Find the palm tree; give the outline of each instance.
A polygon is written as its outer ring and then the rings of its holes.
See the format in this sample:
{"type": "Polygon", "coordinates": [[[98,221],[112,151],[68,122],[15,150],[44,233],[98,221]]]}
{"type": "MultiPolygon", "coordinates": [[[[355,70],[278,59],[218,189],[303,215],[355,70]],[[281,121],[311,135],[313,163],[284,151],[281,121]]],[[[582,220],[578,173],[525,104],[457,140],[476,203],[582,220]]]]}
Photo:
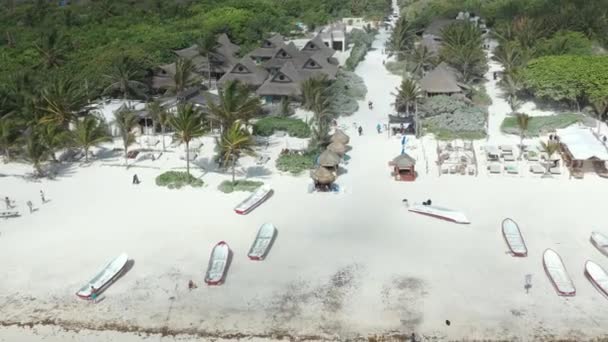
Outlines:
{"type": "Polygon", "coordinates": [[[193,63],[190,59],[185,59],[180,57],[176,59],[175,66],[175,74],[173,77],[174,84],[169,90],[172,94],[177,94],[194,85],[200,82],[200,78],[196,74],[196,69],[193,63]]]}
{"type": "Polygon", "coordinates": [[[402,82],[400,87],[396,89],[398,93],[392,94],[396,96],[395,107],[396,111],[401,113],[405,112],[408,117],[409,115],[409,110],[413,103],[415,110],[415,133],[418,138],[419,134],[419,124],[417,106],[418,101],[422,96],[422,91],[419,86],[414,80],[410,79],[404,79],[402,82]]]}
{"type": "Polygon", "coordinates": [[[517,71],[517,69],[512,69],[510,73],[504,75],[504,76],[499,83],[502,87],[504,89],[507,101],[511,109],[514,113],[522,104],[518,97],[518,93],[520,92],[523,87],[523,80],[521,76],[517,71]]]}
{"type": "Polygon", "coordinates": [[[166,128],[169,124],[169,120],[170,116],[168,112],[162,106],[158,100],[153,101],[148,103],[147,108],[152,118],[153,122],[153,132],[156,133],[156,124],[160,125],[161,129],[162,141],[163,152],[167,151],[166,150],[165,143],[165,136],[166,128]]]}
{"type": "Polygon", "coordinates": [[[505,41],[497,47],[495,49],[493,55],[491,59],[499,63],[503,66],[504,72],[506,74],[510,74],[512,70],[514,70],[525,65],[526,59],[524,56],[523,49],[518,45],[512,42],[505,41]]]}
{"type": "Polygon", "coordinates": [[[425,72],[431,68],[434,64],[435,66],[436,60],[429,49],[425,45],[420,45],[414,49],[410,55],[411,68],[411,72],[419,78],[422,78],[425,72]]]}
{"type": "Polygon", "coordinates": [[[414,37],[414,33],[412,25],[403,15],[398,20],[392,33],[387,43],[387,48],[390,52],[392,54],[396,55],[398,60],[402,61],[407,51],[413,47],[414,37]]]}
{"type": "MultiPolygon", "coordinates": [[[[552,140],[546,143],[543,141],[540,142],[540,147],[541,151],[546,153],[550,161],[552,157],[559,149],[559,143],[555,141],[552,140]]],[[[551,165],[548,161],[546,164],[546,171],[545,176],[550,176],[550,169],[551,165]]]]}
{"type": "Polygon", "coordinates": [[[482,77],[487,67],[485,52],[483,51],[482,46],[483,40],[481,36],[481,32],[472,23],[457,23],[449,25],[441,31],[442,41],[442,47],[440,51],[440,57],[461,72],[464,83],[478,77],[482,77]]]}
{"type": "Polygon", "coordinates": [[[185,144],[186,152],[187,170],[187,174],[190,175],[189,168],[190,159],[189,156],[190,151],[189,148],[189,144],[192,139],[202,136],[205,132],[203,122],[202,115],[199,109],[191,104],[183,104],[178,106],[177,114],[169,118],[169,123],[175,131],[175,139],[185,144]]]}
{"type": "Polygon", "coordinates": [[[605,98],[599,98],[592,100],[592,105],[597,116],[598,121],[597,126],[597,134],[599,135],[600,131],[601,123],[605,114],[608,112],[608,97],[603,97],[605,98]]]}
{"type": "Polygon", "coordinates": [[[103,75],[108,85],[106,87],[103,91],[104,94],[112,94],[119,93],[125,101],[130,97],[135,98],[146,98],[145,92],[147,88],[143,80],[145,76],[143,69],[137,63],[127,56],[122,56],[113,64],[109,73],[103,75]]]}
{"type": "Polygon", "coordinates": [[[67,77],[57,77],[41,91],[40,110],[44,116],[40,119],[41,123],[55,123],[67,129],[69,124],[72,120],[90,104],[85,94],[83,87],[72,79],[67,77]]]}
{"type": "Polygon", "coordinates": [[[522,159],[524,147],[523,142],[524,138],[529,126],[530,116],[526,114],[522,113],[517,113],[515,115],[520,133],[520,154],[518,158],[520,160],[522,159]]]}
{"type": "Polygon", "coordinates": [[[41,164],[48,159],[49,151],[47,147],[36,130],[32,129],[26,136],[25,141],[25,154],[24,156],[26,160],[33,164],[36,176],[42,176],[44,173],[41,164]]]}
{"type": "Polygon", "coordinates": [[[312,110],[314,115],[312,119],[312,134],[311,145],[316,149],[320,149],[326,146],[329,141],[329,125],[332,114],[333,114],[331,106],[331,99],[322,92],[318,92],[315,96],[312,105],[312,110]]]}
{"type": "Polygon", "coordinates": [[[211,77],[212,65],[215,57],[214,53],[218,46],[219,45],[216,38],[214,34],[205,34],[197,40],[197,47],[199,54],[207,59],[208,83],[209,87],[211,87],[211,77]]]}
{"type": "Polygon", "coordinates": [[[74,144],[84,150],[85,162],[88,162],[89,149],[94,146],[96,146],[104,142],[109,142],[113,140],[108,134],[108,129],[105,123],[95,116],[88,116],[81,120],[76,121],[75,128],[72,132],[72,140],[74,144]]]}
{"type": "Polygon", "coordinates": [[[138,124],[138,120],[136,116],[131,108],[126,108],[115,112],[115,118],[114,122],[118,128],[121,137],[123,142],[125,162],[125,165],[128,169],[128,147],[135,142],[135,136],[133,130],[138,124]]]}
{"type": "Polygon", "coordinates": [[[317,93],[324,92],[327,88],[329,84],[328,83],[327,76],[323,74],[322,76],[318,76],[312,77],[304,81],[301,85],[303,101],[302,100],[303,106],[306,110],[311,110],[314,101],[317,93]]]}
{"type": "Polygon", "coordinates": [[[44,33],[39,40],[34,45],[42,60],[40,64],[49,69],[62,65],[65,61],[66,45],[64,37],[53,27],[49,31],[44,33]]]}
{"type": "Polygon", "coordinates": [[[235,166],[238,159],[242,154],[255,155],[253,148],[253,141],[250,135],[240,120],[236,120],[227,131],[222,134],[220,139],[216,138],[216,142],[220,149],[224,166],[225,166],[229,161],[232,169],[232,184],[235,185],[235,166]]]}
{"type": "Polygon", "coordinates": [[[4,163],[8,162],[11,158],[10,150],[16,146],[20,135],[18,129],[15,119],[11,115],[6,115],[0,118],[0,148],[2,149],[4,156],[4,163]]]}
{"type": "Polygon", "coordinates": [[[46,124],[42,124],[36,127],[39,131],[39,136],[41,141],[46,147],[51,157],[54,162],[58,162],[55,153],[58,150],[68,145],[70,138],[69,131],[62,126],[52,122],[46,124]]]}
{"type": "Polygon", "coordinates": [[[260,98],[254,95],[248,87],[236,81],[232,81],[225,84],[219,91],[219,103],[207,99],[209,116],[220,122],[222,131],[229,129],[236,120],[241,120],[246,126],[249,120],[261,111],[261,103],[260,98]]]}

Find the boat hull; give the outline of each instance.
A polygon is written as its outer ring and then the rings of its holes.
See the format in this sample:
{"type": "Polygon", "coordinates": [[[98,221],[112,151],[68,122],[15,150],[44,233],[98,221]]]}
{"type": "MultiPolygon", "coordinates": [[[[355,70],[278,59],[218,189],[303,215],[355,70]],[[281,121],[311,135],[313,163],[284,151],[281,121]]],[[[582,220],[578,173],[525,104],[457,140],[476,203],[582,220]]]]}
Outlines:
{"type": "Polygon", "coordinates": [[[470,224],[470,222],[466,216],[462,213],[446,209],[433,206],[427,206],[420,204],[415,204],[408,208],[409,211],[412,212],[444,220],[455,223],[462,224],[470,224]]]}
{"type": "Polygon", "coordinates": [[[100,293],[104,291],[122,275],[126,268],[129,259],[127,254],[123,253],[109,263],[94,277],[75,294],[82,299],[91,299],[92,295],[91,286],[95,288],[96,293],[100,293]]]}
{"type": "Polygon", "coordinates": [[[220,285],[224,283],[227,273],[228,268],[232,257],[232,252],[226,242],[221,241],[217,244],[216,244],[212,250],[209,261],[207,270],[205,274],[205,283],[209,285],[220,285]]]}
{"type": "Polygon", "coordinates": [[[569,276],[561,258],[556,252],[550,249],[546,249],[543,255],[543,266],[546,273],[554,287],[558,295],[563,296],[576,296],[576,290],[570,276],[569,276]]]}
{"type": "Polygon", "coordinates": [[[268,199],[273,194],[273,190],[269,188],[264,187],[257,190],[233,209],[238,214],[243,215],[248,214],[268,199]]]}
{"type": "Polygon", "coordinates": [[[520,230],[516,222],[509,218],[502,221],[502,234],[504,239],[508,246],[510,251],[513,256],[522,257],[526,257],[528,253],[527,247],[524,240],[520,230]]]}
{"type": "Polygon", "coordinates": [[[608,237],[605,235],[601,233],[597,232],[592,232],[590,239],[591,242],[600,252],[606,256],[608,256],[608,237]]]}
{"type": "Polygon", "coordinates": [[[269,223],[265,223],[265,224],[261,226],[251,247],[248,253],[248,258],[251,260],[264,260],[273,244],[276,237],[278,231],[275,226],[269,223]]]}
{"type": "Polygon", "coordinates": [[[585,275],[590,282],[592,283],[595,288],[607,298],[608,298],[608,273],[599,265],[592,261],[588,260],[585,264],[585,275]]]}

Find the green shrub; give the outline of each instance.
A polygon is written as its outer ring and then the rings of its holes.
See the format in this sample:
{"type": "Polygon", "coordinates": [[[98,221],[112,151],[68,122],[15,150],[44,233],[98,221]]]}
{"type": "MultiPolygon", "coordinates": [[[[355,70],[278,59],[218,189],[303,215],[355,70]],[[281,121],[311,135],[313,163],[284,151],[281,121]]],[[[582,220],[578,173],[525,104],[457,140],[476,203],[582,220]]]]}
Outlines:
{"type": "Polygon", "coordinates": [[[270,136],[276,131],[286,131],[291,137],[306,138],[310,137],[311,131],[309,125],[300,119],[295,118],[277,117],[267,117],[259,120],[253,125],[253,134],[261,136],[270,136]]]}
{"type": "Polygon", "coordinates": [[[221,183],[218,187],[219,190],[225,193],[230,193],[234,191],[243,191],[252,192],[261,187],[264,183],[259,181],[243,180],[237,180],[233,183],[231,180],[226,180],[221,183]]]}
{"type": "Polygon", "coordinates": [[[408,70],[408,66],[407,61],[389,61],[385,63],[385,68],[392,74],[399,76],[403,76],[407,74],[408,70]]]}
{"type": "Polygon", "coordinates": [[[474,87],[471,91],[471,99],[474,104],[478,106],[489,106],[492,104],[492,100],[490,96],[487,94],[485,87],[482,86],[480,89],[475,89],[474,87]]]}
{"type": "Polygon", "coordinates": [[[435,96],[425,100],[424,104],[420,106],[423,125],[427,131],[436,135],[438,139],[454,139],[458,138],[467,139],[477,139],[485,137],[486,131],[487,109],[471,105],[464,100],[456,97],[442,96],[435,96]]]}
{"type": "Polygon", "coordinates": [[[168,171],[158,176],[157,176],[155,181],[158,186],[165,186],[171,189],[179,189],[185,185],[189,185],[193,187],[202,187],[204,183],[203,181],[185,172],[173,171],[168,171]]]}
{"type": "MultiPolygon", "coordinates": [[[[529,120],[527,132],[525,132],[525,136],[530,137],[536,137],[553,131],[556,129],[564,128],[576,123],[584,121],[585,117],[582,114],[568,113],[566,114],[562,114],[547,116],[531,116],[529,120]]],[[[520,135],[520,131],[517,122],[517,118],[514,116],[510,116],[505,118],[501,125],[501,129],[504,133],[520,135]]]]}
{"type": "Polygon", "coordinates": [[[286,154],[279,156],[276,162],[276,166],[278,170],[285,172],[289,172],[295,175],[299,174],[303,171],[312,169],[314,167],[314,163],[315,153],[311,152],[308,152],[301,155],[299,154],[286,154]]]}
{"type": "Polygon", "coordinates": [[[331,98],[331,110],[336,116],[351,115],[359,109],[358,100],[364,100],[367,93],[367,89],[362,78],[352,72],[340,70],[336,76],[336,80],[327,88],[331,98]]]}
{"type": "Polygon", "coordinates": [[[371,47],[375,36],[377,31],[373,30],[366,32],[362,30],[357,29],[353,29],[350,34],[350,39],[354,44],[349,57],[348,58],[345,63],[346,70],[350,71],[354,71],[357,66],[365,57],[368,51],[371,47]]]}

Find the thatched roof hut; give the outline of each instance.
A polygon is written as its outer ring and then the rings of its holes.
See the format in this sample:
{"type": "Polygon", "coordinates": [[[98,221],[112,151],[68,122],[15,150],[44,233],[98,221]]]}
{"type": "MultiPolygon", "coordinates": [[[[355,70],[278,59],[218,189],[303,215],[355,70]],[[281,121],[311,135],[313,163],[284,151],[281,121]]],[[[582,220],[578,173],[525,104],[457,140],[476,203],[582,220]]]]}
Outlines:
{"type": "Polygon", "coordinates": [[[436,67],[436,68],[425,75],[420,81],[420,87],[427,95],[442,94],[450,95],[456,93],[461,93],[462,91],[457,81],[457,78],[453,69],[448,66],[444,61],[436,67]]]}
{"type": "Polygon", "coordinates": [[[319,165],[325,167],[333,168],[339,165],[339,163],[341,159],[339,155],[334,152],[328,150],[324,150],[326,151],[322,152],[319,158],[319,165]]]}
{"type": "Polygon", "coordinates": [[[346,148],[347,149],[345,145],[339,142],[333,142],[327,146],[327,150],[331,151],[339,155],[339,156],[343,156],[346,152],[346,148]]]}
{"type": "Polygon", "coordinates": [[[324,167],[319,167],[315,170],[311,172],[311,177],[316,183],[321,184],[329,184],[333,183],[336,179],[336,178],[335,174],[326,168],[324,167]]]}
{"type": "Polygon", "coordinates": [[[330,137],[330,141],[333,142],[338,142],[344,144],[344,145],[348,144],[349,140],[350,140],[349,136],[345,134],[342,130],[336,130],[334,134],[330,137]]]}
{"type": "Polygon", "coordinates": [[[403,153],[396,157],[392,160],[391,165],[393,165],[399,168],[400,169],[409,168],[413,166],[415,166],[416,162],[414,158],[413,158],[409,155],[405,153],[403,153]]]}

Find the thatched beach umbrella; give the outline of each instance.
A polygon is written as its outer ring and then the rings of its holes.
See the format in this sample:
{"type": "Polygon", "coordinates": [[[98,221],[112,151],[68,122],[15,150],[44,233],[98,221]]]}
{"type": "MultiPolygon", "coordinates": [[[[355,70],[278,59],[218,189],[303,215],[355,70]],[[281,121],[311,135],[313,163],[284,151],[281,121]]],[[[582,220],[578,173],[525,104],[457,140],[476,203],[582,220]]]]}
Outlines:
{"type": "Polygon", "coordinates": [[[337,142],[333,142],[327,146],[327,150],[331,151],[339,155],[339,156],[343,156],[344,155],[346,151],[346,147],[344,144],[337,142]]]}
{"type": "Polygon", "coordinates": [[[337,142],[347,145],[350,139],[348,135],[347,135],[341,130],[336,130],[334,134],[330,137],[330,141],[333,142],[337,142]]]}
{"type": "Polygon", "coordinates": [[[328,150],[324,150],[326,151],[322,152],[319,158],[319,165],[325,167],[332,168],[337,167],[341,159],[339,155],[334,152],[328,150]]]}
{"type": "Polygon", "coordinates": [[[315,170],[311,172],[311,177],[316,183],[321,184],[329,184],[333,183],[336,179],[336,176],[330,171],[326,168],[324,167],[320,167],[315,170]]]}

